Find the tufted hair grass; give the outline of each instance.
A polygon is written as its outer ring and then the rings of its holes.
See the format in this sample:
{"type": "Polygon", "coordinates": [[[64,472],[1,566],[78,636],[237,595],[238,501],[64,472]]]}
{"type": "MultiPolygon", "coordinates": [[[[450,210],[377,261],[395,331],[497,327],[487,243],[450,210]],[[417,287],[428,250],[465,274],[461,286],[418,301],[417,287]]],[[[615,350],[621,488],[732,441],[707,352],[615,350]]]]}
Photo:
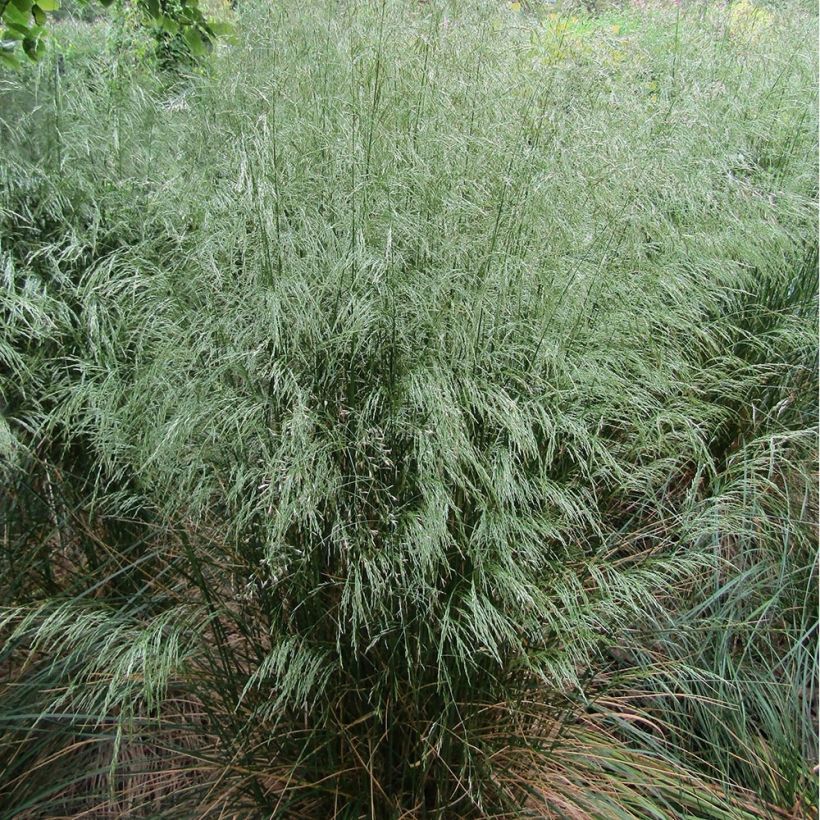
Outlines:
{"type": "Polygon", "coordinates": [[[1,80],[0,263],[2,311],[0,444],[4,455],[0,731],[0,800],[15,816],[322,817],[768,817],[812,808],[816,757],[817,85],[816,18],[795,5],[754,21],[705,6],[565,18],[483,2],[309,2],[239,6],[237,42],[224,44],[200,70],[170,75],[133,60],[121,44],[76,50],[60,71],[53,61],[1,80]]]}

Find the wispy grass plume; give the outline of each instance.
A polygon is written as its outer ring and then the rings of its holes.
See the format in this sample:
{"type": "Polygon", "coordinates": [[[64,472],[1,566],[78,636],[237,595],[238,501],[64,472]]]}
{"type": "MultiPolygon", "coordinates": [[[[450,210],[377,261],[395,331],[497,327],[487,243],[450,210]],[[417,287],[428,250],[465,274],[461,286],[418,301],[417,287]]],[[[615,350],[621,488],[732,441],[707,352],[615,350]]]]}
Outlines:
{"type": "MultiPolygon", "coordinates": [[[[201,67],[169,75],[114,47],[3,78],[0,178],[0,444],[4,458],[0,727],[0,801],[19,816],[544,817],[760,817],[811,810],[816,721],[817,117],[816,17],[790,4],[750,26],[711,6],[577,15],[488,3],[310,2],[239,6],[236,37],[201,67]]],[[[65,49],[87,34],[64,31],[65,49]]]]}

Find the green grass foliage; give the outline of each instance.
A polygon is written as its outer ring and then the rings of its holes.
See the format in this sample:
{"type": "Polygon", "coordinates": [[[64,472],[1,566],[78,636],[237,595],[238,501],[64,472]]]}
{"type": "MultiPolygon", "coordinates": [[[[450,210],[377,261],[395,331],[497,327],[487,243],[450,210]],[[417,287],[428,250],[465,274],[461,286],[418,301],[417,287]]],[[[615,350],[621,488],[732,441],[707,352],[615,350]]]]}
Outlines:
{"type": "Polygon", "coordinates": [[[135,59],[113,22],[63,24],[43,62],[0,77],[0,450],[2,454],[0,585],[0,805],[13,817],[748,818],[799,816],[816,808],[817,625],[816,524],[817,319],[817,18],[803,7],[689,6],[583,15],[483,2],[240,3],[235,36],[200,66],[170,73],[135,59]]]}

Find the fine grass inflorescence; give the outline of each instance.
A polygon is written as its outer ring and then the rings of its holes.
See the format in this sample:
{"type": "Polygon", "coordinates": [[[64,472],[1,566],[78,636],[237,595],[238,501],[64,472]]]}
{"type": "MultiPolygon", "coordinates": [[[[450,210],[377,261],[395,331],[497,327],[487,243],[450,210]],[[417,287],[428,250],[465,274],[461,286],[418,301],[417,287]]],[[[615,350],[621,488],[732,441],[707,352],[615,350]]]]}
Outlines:
{"type": "Polygon", "coordinates": [[[817,15],[801,6],[693,5],[586,12],[494,3],[393,0],[257,4],[238,6],[234,34],[201,64],[170,67],[138,53],[117,19],[59,23],[44,60],[0,77],[0,521],[0,806],[7,817],[734,818],[798,817],[816,810],[817,628],[817,15]]]}

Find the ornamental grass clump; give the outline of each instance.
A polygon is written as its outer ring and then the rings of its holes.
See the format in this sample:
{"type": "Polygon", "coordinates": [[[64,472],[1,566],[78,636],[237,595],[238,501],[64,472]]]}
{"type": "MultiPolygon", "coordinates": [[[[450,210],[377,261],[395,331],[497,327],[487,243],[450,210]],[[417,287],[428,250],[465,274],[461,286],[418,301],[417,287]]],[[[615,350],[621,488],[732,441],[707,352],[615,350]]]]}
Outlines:
{"type": "Polygon", "coordinates": [[[591,42],[577,60],[544,61],[531,19],[490,3],[239,5],[236,38],[190,76],[128,65],[121,49],[4,77],[0,211],[4,505],[0,801],[18,816],[319,817],[758,817],[812,806],[816,716],[815,431],[817,411],[816,92],[815,18],[789,7],[759,30],[753,51],[731,35],[725,11],[652,11],[628,21],[630,59],[611,60],[611,26],[584,28],[591,42]]]}

